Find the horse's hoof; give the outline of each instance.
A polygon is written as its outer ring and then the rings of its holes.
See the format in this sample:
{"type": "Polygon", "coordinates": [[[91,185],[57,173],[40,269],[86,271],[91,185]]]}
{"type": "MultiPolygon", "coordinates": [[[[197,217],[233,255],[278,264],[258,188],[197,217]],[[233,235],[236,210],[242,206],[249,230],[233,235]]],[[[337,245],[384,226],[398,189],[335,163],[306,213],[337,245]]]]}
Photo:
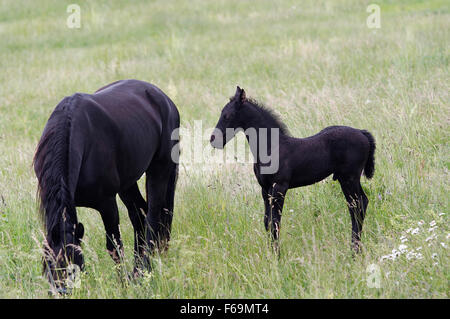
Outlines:
{"type": "Polygon", "coordinates": [[[151,273],[151,269],[150,267],[142,268],[138,267],[134,267],[132,275],[132,278],[135,280],[137,280],[143,277],[144,277],[145,273],[151,273]]]}
{"type": "Polygon", "coordinates": [[[61,295],[65,295],[69,293],[67,289],[65,288],[60,288],[56,291],[61,295]]]}
{"type": "Polygon", "coordinates": [[[143,277],[143,273],[142,270],[141,270],[137,268],[135,270],[134,268],[132,275],[132,279],[136,280],[142,277],[143,277]]]}
{"type": "Polygon", "coordinates": [[[59,288],[54,288],[49,290],[48,293],[49,296],[66,296],[71,294],[71,289],[65,287],[61,287],[59,288]]]}

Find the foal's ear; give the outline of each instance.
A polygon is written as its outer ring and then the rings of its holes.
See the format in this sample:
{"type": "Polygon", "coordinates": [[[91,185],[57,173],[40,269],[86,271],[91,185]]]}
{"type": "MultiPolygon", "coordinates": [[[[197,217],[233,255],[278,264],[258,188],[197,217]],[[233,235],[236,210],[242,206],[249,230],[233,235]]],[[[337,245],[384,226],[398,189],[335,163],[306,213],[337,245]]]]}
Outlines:
{"type": "Polygon", "coordinates": [[[246,94],[243,88],[242,90],[238,85],[236,91],[235,96],[236,100],[240,102],[240,103],[244,103],[246,100],[246,94]]]}
{"type": "Polygon", "coordinates": [[[84,227],[82,223],[78,223],[75,229],[75,234],[76,238],[81,240],[83,238],[84,234],[84,227]]]}

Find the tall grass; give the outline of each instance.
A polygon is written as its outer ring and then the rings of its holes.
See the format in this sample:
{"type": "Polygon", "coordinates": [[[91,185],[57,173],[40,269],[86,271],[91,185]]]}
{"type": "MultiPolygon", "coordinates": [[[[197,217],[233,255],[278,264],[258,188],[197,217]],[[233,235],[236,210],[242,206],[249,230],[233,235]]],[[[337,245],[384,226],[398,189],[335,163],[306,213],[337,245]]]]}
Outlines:
{"type": "MultiPolygon", "coordinates": [[[[449,95],[449,4],[445,1],[377,1],[381,9],[381,29],[369,29],[366,25],[367,1],[151,1],[80,1],[82,29],[66,28],[66,6],[74,1],[32,1],[0,0],[0,297],[47,298],[48,285],[41,276],[41,251],[42,229],[38,221],[35,197],[37,182],[31,167],[33,153],[51,111],[62,98],[75,92],[90,92],[117,79],[136,78],[155,83],[172,98],[180,110],[183,127],[191,127],[194,120],[203,120],[204,126],[214,126],[221,109],[238,84],[249,94],[277,110],[295,136],[308,136],[329,125],[340,124],[369,129],[377,139],[376,170],[374,179],[361,181],[370,201],[363,234],[364,253],[352,259],[350,248],[350,219],[339,185],[328,179],[316,185],[288,191],[282,222],[280,259],[271,251],[263,224],[263,202],[250,164],[219,166],[213,171],[203,171],[200,166],[181,167],[177,190],[171,248],[166,254],[154,258],[154,271],[135,282],[121,282],[105,247],[105,236],[100,216],[96,211],[80,208],[78,214],[86,229],[84,248],[87,270],[82,276],[81,287],[73,291],[71,298],[176,298],[183,297],[204,298],[241,297],[274,298],[419,298],[448,297],[449,293],[449,95]],[[370,265],[378,267],[380,288],[370,288],[370,265]],[[396,252],[401,244],[416,255],[396,252]]],[[[133,234],[124,205],[120,204],[121,226],[125,244],[126,266],[132,268],[133,234]]]]}

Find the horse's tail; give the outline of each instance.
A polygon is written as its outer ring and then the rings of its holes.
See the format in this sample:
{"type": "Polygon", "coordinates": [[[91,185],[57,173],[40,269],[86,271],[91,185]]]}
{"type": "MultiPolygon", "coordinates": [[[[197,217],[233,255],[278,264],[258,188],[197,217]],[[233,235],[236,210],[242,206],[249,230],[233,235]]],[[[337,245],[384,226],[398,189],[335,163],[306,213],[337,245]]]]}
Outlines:
{"type": "Polygon", "coordinates": [[[40,207],[39,211],[43,222],[45,226],[47,241],[52,240],[52,232],[61,230],[57,226],[63,227],[65,223],[61,221],[67,220],[75,224],[77,219],[73,197],[70,193],[68,185],[68,170],[71,117],[67,109],[69,104],[69,99],[65,98],[57,107],[50,117],[43,134],[39,142],[33,162],[35,172],[38,179],[38,197],[40,201],[40,207]]]}
{"type": "Polygon", "coordinates": [[[376,146],[375,140],[372,134],[366,130],[362,130],[361,132],[365,135],[369,142],[369,147],[370,145],[368,157],[364,169],[364,175],[369,179],[373,177],[375,169],[375,156],[374,158],[376,146]]]}

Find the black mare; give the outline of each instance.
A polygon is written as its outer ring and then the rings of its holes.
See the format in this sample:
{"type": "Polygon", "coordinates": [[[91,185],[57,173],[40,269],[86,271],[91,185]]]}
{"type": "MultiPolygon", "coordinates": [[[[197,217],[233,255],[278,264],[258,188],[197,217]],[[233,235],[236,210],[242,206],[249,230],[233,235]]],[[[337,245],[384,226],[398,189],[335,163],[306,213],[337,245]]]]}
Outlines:
{"type": "Polygon", "coordinates": [[[374,163],[375,141],[372,135],[367,131],[344,126],[330,126],[313,136],[305,138],[295,138],[291,136],[282,122],[270,110],[247,98],[244,90],[237,87],[236,93],[224,107],[215,129],[211,137],[211,145],[216,148],[223,148],[228,141],[240,130],[244,130],[252,152],[255,159],[254,172],[261,187],[265,208],[264,222],[266,230],[271,232],[272,239],[278,248],[277,241],[279,237],[281,217],[284,199],[288,189],[314,184],[333,174],[333,180],[338,180],[340,184],[348,205],[352,224],[352,247],[358,252],[360,248],[360,237],[364,219],[368,204],[368,199],[363,190],[360,183],[360,178],[363,171],[366,177],[370,179],[374,173],[374,163]],[[278,155],[278,170],[266,174],[262,171],[269,163],[261,161],[261,154],[267,154],[271,155],[271,162],[278,155]],[[256,141],[252,140],[247,132],[252,128],[257,130],[256,141]],[[261,139],[265,139],[267,149],[262,153],[260,148],[261,139]],[[273,142],[271,134],[280,134],[273,142]]]}
{"type": "Polygon", "coordinates": [[[46,237],[44,263],[44,270],[50,282],[60,289],[64,289],[63,278],[68,275],[64,270],[70,262],[83,269],[84,261],[80,246],[85,227],[77,219],[76,206],[89,207],[100,212],[106,232],[106,248],[116,264],[121,261],[123,251],[116,198],[117,193],[127,208],[134,230],[135,271],[142,267],[149,268],[149,253],[166,248],[170,237],[176,181],[178,170],[178,141],[172,138],[172,132],[180,126],[179,112],[173,102],[158,88],[152,84],[136,80],[124,80],[112,83],[91,94],[77,93],[64,99],[58,104],[48,120],[37,148],[34,160],[34,167],[39,183],[39,193],[46,237]],[[137,182],[145,172],[147,200],[142,197],[137,182]]]}

